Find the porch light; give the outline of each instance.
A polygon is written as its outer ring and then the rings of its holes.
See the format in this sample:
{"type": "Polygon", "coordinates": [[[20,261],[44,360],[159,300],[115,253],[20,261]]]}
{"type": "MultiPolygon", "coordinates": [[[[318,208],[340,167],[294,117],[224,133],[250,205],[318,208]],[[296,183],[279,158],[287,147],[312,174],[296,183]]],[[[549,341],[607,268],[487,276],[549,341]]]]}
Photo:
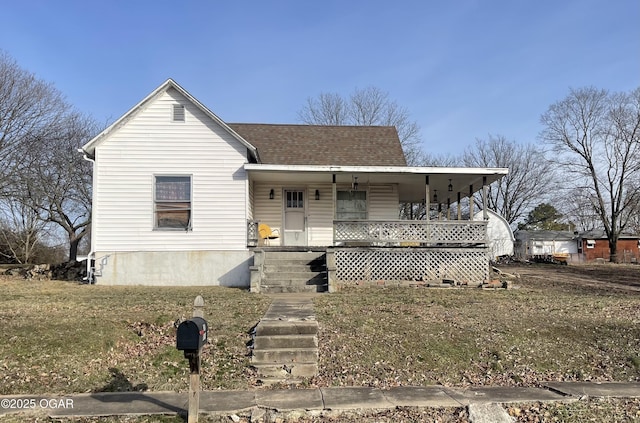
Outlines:
{"type": "Polygon", "coordinates": [[[437,202],[438,200],[437,194],[437,190],[434,190],[433,201],[433,202],[437,202]]]}
{"type": "Polygon", "coordinates": [[[315,192],[315,200],[320,200],[320,194],[318,189],[316,189],[315,192]]]}
{"type": "Polygon", "coordinates": [[[274,189],[271,189],[269,193],[269,199],[272,200],[274,199],[274,189]]]}
{"type": "Polygon", "coordinates": [[[449,179],[448,191],[451,192],[453,191],[452,179],[449,179]]]}
{"type": "Polygon", "coordinates": [[[358,189],[358,177],[356,176],[354,176],[352,185],[353,191],[357,191],[358,189]]]}

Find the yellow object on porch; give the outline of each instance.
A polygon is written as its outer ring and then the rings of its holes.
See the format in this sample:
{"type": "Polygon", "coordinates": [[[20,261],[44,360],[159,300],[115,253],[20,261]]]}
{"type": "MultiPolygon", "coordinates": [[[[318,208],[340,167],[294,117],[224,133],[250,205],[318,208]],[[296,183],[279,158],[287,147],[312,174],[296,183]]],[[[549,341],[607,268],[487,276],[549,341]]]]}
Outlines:
{"type": "Polygon", "coordinates": [[[267,224],[261,223],[258,226],[258,231],[260,239],[263,240],[265,245],[270,245],[270,240],[279,238],[279,233],[278,229],[271,229],[267,224]]]}

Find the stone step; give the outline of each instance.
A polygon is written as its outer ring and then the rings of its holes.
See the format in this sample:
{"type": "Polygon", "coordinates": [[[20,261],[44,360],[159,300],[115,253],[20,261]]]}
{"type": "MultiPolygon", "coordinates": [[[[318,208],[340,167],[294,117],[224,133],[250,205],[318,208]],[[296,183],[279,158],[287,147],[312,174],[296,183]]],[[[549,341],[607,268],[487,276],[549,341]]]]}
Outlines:
{"type": "Polygon", "coordinates": [[[254,349],[252,359],[252,363],[257,364],[280,364],[282,365],[290,363],[308,363],[310,364],[317,363],[318,355],[318,348],[283,348],[281,349],[254,349]]]}
{"type": "Polygon", "coordinates": [[[318,348],[317,336],[309,334],[307,335],[283,335],[259,336],[254,339],[254,350],[261,350],[285,348],[318,348]]]}
{"type": "Polygon", "coordinates": [[[264,336],[297,335],[317,335],[318,331],[318,324],[316,320],[298,321],[263,320],[256,326],[256,337],[264,336]]]}
{"type": "Polygon", "coordinates": [[[268,262],[264,265],[263,270],[265,273],[278,272],[290,272],[295,273],[299,272],[310,273],[320,273],[326,271],[326,265],[320,265],[304,263],[299,263],[297,264],[288,262],[284,263],[281,263],[268,262]]]}
{"type": "Polygon", "coordinates": [[[284,280],[305,280],[316,279],[325,277],[325,273],[315,272],[265,272],[264,275],[265,278],[272,278],[275,280],[279,279],[284,280]]]}
{"type": "Polygon", "coordinates": [[[262,285],[279,286],[288,286],[323,285],[327,283],[327,279],[322,276],[318,276],[309,278],[305,277],[298,277],[294,278],[290,277],[279,277],[275,275],[264,276],[261,283],[262,285]]]}
{"type": "Polygon", "coordinates": [[[286,287],[284,288],[293,287],[303,287],[307,286],[316,287],[326,284],[326,280],[318,279],[314,280],[298,279],[295,280],[291,279],[282,280],[278,279],[263,279],[262,286],[281,287],[286,287]]]}
{"type": "Polygon", "coordinates": [[[258,372],[262,376],[271,380],[290,382],[295,378],[312,377],[318,374],[318,367],[317,363],[291,363],[287,364],[251,364],[258,372]]]}
{"type": "Polygon", "coordinates": [[[320,260],[324,261],[325,252],[288,252],[284,251],[280,252],[273,251],[269,251],[265,253],[265,262],[272,260],[306,260],[307,262],[311,262],[316,260],[320,260]]]}
{"type": "Polygon", "coordinates": [[[294,284],[289,286],[265,284],[260,284],[260,292],[265,293],[271,293],[275,294],[280,293],[305,293],[326,292],[327,288],[326,284],[310,285],[294,284]]]}

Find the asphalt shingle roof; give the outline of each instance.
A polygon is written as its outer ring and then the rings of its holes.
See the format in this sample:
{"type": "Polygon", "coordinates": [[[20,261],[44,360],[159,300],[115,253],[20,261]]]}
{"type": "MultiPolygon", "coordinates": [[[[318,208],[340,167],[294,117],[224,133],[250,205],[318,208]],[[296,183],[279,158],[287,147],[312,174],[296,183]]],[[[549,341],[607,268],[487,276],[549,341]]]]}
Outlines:
{"type": "Polygon", "coordinates": [[[406,162],[395,127],[385,126],[334,126],[279,124],[262,124],[230,123],[229,126],[244,139],[257,148],[261,163],[266,164],[293,165],[373,166],[406,166],[406,162]]]}

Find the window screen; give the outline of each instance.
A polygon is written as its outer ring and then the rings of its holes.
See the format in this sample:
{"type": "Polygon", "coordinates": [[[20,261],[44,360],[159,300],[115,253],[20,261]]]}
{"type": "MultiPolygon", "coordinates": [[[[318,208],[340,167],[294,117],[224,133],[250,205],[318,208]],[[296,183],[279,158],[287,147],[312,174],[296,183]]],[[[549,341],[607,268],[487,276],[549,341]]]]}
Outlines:
{"type": "Polygon", "coordinates": [[[155,216],[155,227],[161,229],[190,229],[191,225],[191,176],[155,176],[155,208],[154,212],[155,216]]]}
{"type": "Polygon", "coordinates": [[[367,208],[366,191],[337,191],[337,220],[367,220],[367,208]]]}

